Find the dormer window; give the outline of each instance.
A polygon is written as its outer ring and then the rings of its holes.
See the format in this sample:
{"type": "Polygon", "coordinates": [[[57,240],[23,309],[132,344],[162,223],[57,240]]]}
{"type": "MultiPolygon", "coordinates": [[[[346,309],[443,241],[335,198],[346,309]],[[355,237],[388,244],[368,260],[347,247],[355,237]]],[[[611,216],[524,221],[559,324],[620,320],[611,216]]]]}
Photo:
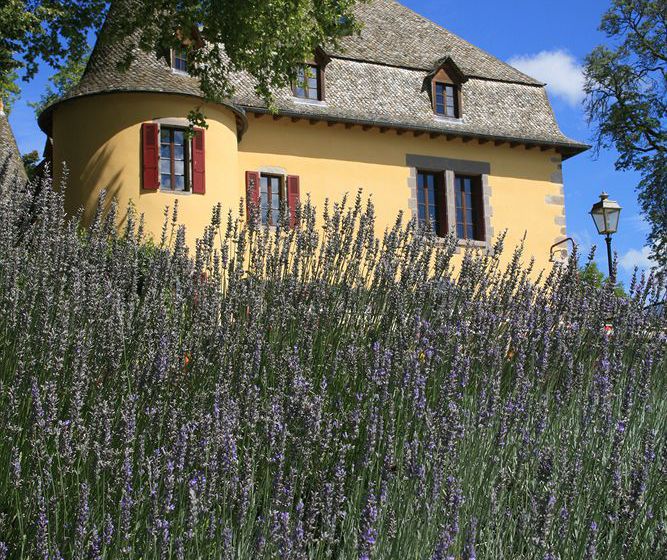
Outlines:
{"type": "Polygon", "coordinates": [[[453,118],[459,118],[457,85],[440,82],[435,82],[434,87],[434,104],[436,114],[453,118]]]}
{"type": "Polygon", "coordinates": [[[325,70],[331,58],[318,46],[313,54],[313,58],[308,60],[296,69],[296,77],[292,85],[292,92],[294,97],[309,102],[321,102],[325,100],[325,70]]]}
{"type": "Polygon", "coordinates": [[[187,74],[188,72],[187,52],[185,48],[176,48],[171,50],[171,66],[174,71],[180,73],[187,74]]]}
{"type": "Polygon", "coordinates": [[[440,62],[433,71],[425,80],[424,88],[427,92],[430,88],[430,94],[434,113],[439,116],[458,119],[462,117],[461,96],[461,85],[467,81],[466,77],[449,56],[440,62]]]}
{"type": "Polygon", "coordinates": [[[321,72],[319,66],[314,64],[308,64],[301,67],[297,70],[297,75],[293,90],[294,96],[298,98],[317,101],[322,99],[322,93],[321,72]]]}

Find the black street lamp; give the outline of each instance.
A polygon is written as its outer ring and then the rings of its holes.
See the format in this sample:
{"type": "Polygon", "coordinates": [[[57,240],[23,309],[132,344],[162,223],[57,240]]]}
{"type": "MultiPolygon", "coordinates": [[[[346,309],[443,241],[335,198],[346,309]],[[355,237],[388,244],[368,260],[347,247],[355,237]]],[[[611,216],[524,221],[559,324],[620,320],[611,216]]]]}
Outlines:
{"type": "Polygon", "coordinates": [[[611,242],[611,236],[617,232],[620,214],[622,207],[615,201],[608,199],[608,194],[604,192],[600,195],[600,201],[594,204],[590,212],[596,227],[600,235],[605,235],[606,239],[608,260],[609,276],[613,282],[613,264],[611,242]]]}

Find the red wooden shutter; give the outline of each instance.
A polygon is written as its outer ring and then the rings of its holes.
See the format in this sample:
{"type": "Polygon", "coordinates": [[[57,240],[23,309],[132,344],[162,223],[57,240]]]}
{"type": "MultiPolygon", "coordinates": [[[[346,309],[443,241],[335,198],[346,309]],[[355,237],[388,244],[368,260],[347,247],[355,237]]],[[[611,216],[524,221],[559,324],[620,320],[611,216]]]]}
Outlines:
{"type": "Polygon", "coordinates": [[[246,206],[248,219],[250,219],[251,211],[257,212],[260,202],[260,175],[258,172],[250,171],[246,171],[246,206]]]}
{"type": "Polygon", "coordinates": [[[290,215],[290,227],[295,227],[297,224],[297,218],[296,213],[300,200],[300,181],[299,176],[287,176],[287,188],[288,204],[290,215]]]}
{"type": "Polygon", "coordinates": [[[204,130],[200,128],[195,128],[192,143],[192,168],[193,172],[192,187],[192,193],[205,194],[205,141],[204,130]]]}
{"type": "Polygon", "coordinates": [[[157,123],[142,123],[142,185],[145,190],[157,190],[159,187],[159,127],[157,123]]]}

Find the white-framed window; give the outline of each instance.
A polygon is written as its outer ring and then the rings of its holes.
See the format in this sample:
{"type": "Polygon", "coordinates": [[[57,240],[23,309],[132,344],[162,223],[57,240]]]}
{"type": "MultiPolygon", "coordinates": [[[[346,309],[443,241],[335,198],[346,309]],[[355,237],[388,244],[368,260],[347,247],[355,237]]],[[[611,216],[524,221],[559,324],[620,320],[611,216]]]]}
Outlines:
{"type": "Polygon", "coordinates": [[[186,135],[184,128],[161,125],[160,130],[160,156],[159,160],[160,180],[160,189],[164,191],[190,192],[191,163],[190,152],[190,142],[186,135]]]}
{"type": "Polygon", "coordinates": [[[187,74],[188,72],[188,67],[187,52],[185,48],[176,48],[171,50],[171,66],[174,71],[178,73],[187,74]]]}
{"type": "Polygon", "coordinates": [[[260,178],[260,216],[262,225],[277,225],[279,220],[281,205],[284,205],[286,200],[285,183],[285,177],[282,175],[266,173],[261,173],[260,178]]]}

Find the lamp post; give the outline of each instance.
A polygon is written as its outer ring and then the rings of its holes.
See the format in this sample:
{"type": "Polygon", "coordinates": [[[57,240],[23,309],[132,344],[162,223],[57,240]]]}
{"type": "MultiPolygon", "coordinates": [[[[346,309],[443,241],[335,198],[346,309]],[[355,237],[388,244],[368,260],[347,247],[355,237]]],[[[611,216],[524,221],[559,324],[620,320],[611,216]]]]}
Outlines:
{"type": "Polygon", "coordinates": [[[614,281],[613,272],[613,264],[611,242],[611,236],[617,232],[620,214],[622,207],[615,201],[609,199],[607,193],[603,192],[600,196],[600,201],[594,204],[590,212],[599,234],[605,236],[607,247],[609,273],[609,277],[614,281]]]}

